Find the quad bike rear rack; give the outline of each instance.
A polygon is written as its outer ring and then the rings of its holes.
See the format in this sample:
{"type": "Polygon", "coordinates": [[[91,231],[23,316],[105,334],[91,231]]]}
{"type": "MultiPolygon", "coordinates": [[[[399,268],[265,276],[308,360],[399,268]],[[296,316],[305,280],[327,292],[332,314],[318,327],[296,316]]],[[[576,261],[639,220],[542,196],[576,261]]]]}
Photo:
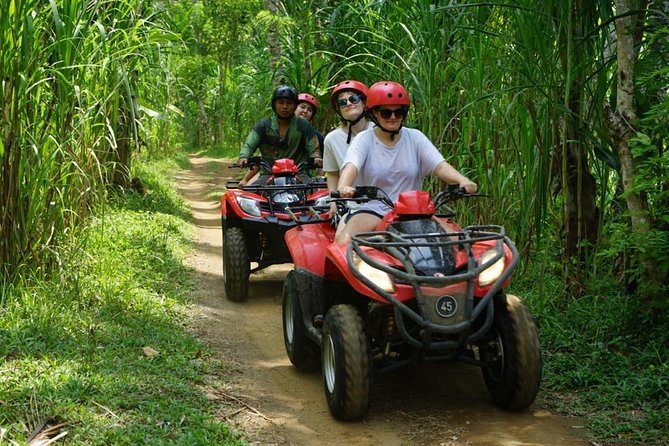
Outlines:
{"type": "Polygon", "coordinates": [[[369,288],[393,305],[397,328],[406,342],[416,348],[433,351],[437,350],[458,348],[464,342],[471,343],[480,339],[489,331],[494,315],[493,296],[500,290],[515,268],[518,260],[518,252],[514,244],[506,235],[503,227],[496,225],[478,225],[466,227],[457,232],[420,234],[413,235],[382,231],[361,233],[353,236],[347,251],[347,262],[352,273],[369,288]],[[390,293],[382,289],[361,273],[354,265],[353,257],[354,253],[371,266],[387,273],[398,282],[410,285],[414,291],[419,307],[425,300],[421,287],[441,287],[467,281],[465,319],[454,324],[443,325],[432,322],[419,314],[390,293]],[[418,247],[452,247],[466,252],[468,260],[466,271],[438,277],[419,275],[409,256],[410,249],[418,247]],[[504,244],[508,247],[513,254],[511,262],[476,305],[474,305],[474,288],[475,280],[481,272],[491,266],[505,255],[504,244]],[[495,257],[478,266],[471,247],[474,243],[492,240],[496,241],[494,248],[496,252],[495,257]],[[362,247],[368,247],[383,251],[395,258],[403,265],[403,270],[384,263],[368,255],[362,247]],[[403,317],[407,317],[420,327],[422,340],[417,339],[408,332],[403,317]],[[487,309],[483,324],[474,332],[470,333],[473,322],[487,309]],[[434,334],[458,335],[459,339],[434,340],[434,334]]]}

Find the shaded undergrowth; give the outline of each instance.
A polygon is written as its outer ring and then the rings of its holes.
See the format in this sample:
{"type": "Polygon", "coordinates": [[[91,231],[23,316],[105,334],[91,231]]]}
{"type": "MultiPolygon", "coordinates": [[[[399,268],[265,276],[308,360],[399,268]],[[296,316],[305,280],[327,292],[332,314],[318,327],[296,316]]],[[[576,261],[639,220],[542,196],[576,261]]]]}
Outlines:
{"type": "Polygon", "coordinates": [[[561,292],[563,285],[560,279],[529,267],[526,277],[520,278],[516,286],[528,302],[539,324],[544,360],[544,376],[542,390],[560,398],[550,398],[558,411],[583,416],[598,444],[636,444],[653,445],[668,444],[669,427],[669,318],[665,312],[655,311],[637,296],[627,296],[610,283],[593,280],[590,284],[591,292],[577,300],[561,292]]]}

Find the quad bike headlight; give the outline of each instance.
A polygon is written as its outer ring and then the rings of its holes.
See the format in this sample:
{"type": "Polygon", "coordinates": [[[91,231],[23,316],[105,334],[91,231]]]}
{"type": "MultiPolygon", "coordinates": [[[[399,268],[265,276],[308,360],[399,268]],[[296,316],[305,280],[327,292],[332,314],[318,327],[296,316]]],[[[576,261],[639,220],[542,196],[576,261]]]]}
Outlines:
{"type": "Polygon", "coordinates": [[[256,201],[254,200],[242,197],[236,197],[237,202],[244,211],[249,214],[256,217],[261,217],[261,212],[256,201]]]}
{"type": "MultiPolygon", "coordinates": [[[[486,286],[496,281],[500,276],[504,270],[505,266],[505,257],[503,256],[492,265],[479,274],[478,280],[480,286],[486,286]]],[[[498,251],[494,248],[483,253],[479,260],[479,266],[491,260],[496,256],[498,251]]]]}
{"type": "Polygon", "coordinates": [[[387,292],[392,293],[396,290],[389,274],[371,266],[362,260],[359,256],[354,254],[353,259],[354,267],[358,270],[360,274],[368,279],[379,288],[387,292]]]}

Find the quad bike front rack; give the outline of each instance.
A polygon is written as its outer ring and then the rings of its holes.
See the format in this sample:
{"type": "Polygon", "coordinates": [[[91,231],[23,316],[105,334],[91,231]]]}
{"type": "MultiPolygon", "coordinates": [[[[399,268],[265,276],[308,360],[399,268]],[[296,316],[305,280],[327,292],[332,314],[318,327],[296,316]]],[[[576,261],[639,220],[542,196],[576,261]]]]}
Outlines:
{"type": "Polygon", "coordinates": [[[460,341],[450,340],[433,340],[433,334],[454,334],[468,333],[474,321],[487,309],[484,322],[477,330],[464,338],[467,342],[472,343],[485,335],[491,326],[494,314],[493,297],[502,287],[517,265],[518,252],[514,244],[506,235],[503,227],[495,225],[478,225],[464,228],[457,232],[421,234],[399,234],[387,231],[367,232],[354,235],[347,251],[347,260],[349,268],[356,277],[369,288],[393,305],[397,327],[403,338],[414,347],[427,350],[452,349],[460,345],[460,341]],[[353,257],[354,253],[363,261],[395,278],[395,281],[410,285],[414,291],[418,305],[422,306],[426,299],[421,287],[441,287],[467,281],[465,319],[456,323],[445,325],[432,322],[402,302],[389,292],[382,289],[361,273],[354,265],[353,257]],[[419,247],[453,248],[466,251],[467,257],[467,267],[465,271],[448,275],[433,277],[418,274],[409,254],[411,249],[419,247]],[[481,272],[491,266],[505,255],[504,244],[512,251],[512,261],[490,287],[478,304],[474,307],[474,282],[481,272]],[[495,256],[486,262],[478,265],[472,250],[473,243],[495,240],[495,256]],[[362,247],[368,247],[385,252],[399,261],[403,266],[403,270],[389,265],[368,255],[362,247]],[[422,341],[416,338],[408,332],[404,320],[405,316],[420,327],[422,332],[422,341]]]}

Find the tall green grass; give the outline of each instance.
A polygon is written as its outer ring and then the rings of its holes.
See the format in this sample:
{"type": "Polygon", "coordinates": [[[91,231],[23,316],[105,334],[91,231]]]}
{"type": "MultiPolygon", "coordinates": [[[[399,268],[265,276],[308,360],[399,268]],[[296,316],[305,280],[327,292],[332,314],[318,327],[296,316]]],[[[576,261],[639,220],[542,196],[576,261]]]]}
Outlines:
{"type": "Polygon", "coordinates": [[[137,90],[141,82],[152,83],[152,78],[137,76],[138,71],[149,65],[157,53],[147,50],[161,42],[168,43],[172,40],[150,10],[138,0],[88,2],[83,0],[7,0],[0,9],[0,78],[4,79],[0,93],[0,196],[0,273],[8,284],[22,276],[47,271],[57,262],[53,255],[62,239],[85,220],[91,208],[104,200],[108,183],[128,185],[133,149],[140,137],[137,90]]]}
{"type": "Polygon", "coordinates": [[[146,188],[146,196],[127,191],[116,195],[104,213],[95,212],[90,226],[73,232],[60,245],[61,274],[47,281],[35,279],[10,289],[0,319],[0,426],[8,431],[5,440],[22,443],[39,423],[46,420],[50,424],[65,423],[66,443],[79,445],[126,444],[243,444],[238,436],[214,417],[215,409],[204,394],[205,378],[221,372],[225,365],[211,359],[209,349],[189,333],[190,273],[182,263],[189,233],[187,222],[190,215],[167,180],[174,164],[155,164],[139,167],[139,173],[146,188]],[[144,346],[154,348],[159,355],[151,357],[143,353],[144,346]]]}

